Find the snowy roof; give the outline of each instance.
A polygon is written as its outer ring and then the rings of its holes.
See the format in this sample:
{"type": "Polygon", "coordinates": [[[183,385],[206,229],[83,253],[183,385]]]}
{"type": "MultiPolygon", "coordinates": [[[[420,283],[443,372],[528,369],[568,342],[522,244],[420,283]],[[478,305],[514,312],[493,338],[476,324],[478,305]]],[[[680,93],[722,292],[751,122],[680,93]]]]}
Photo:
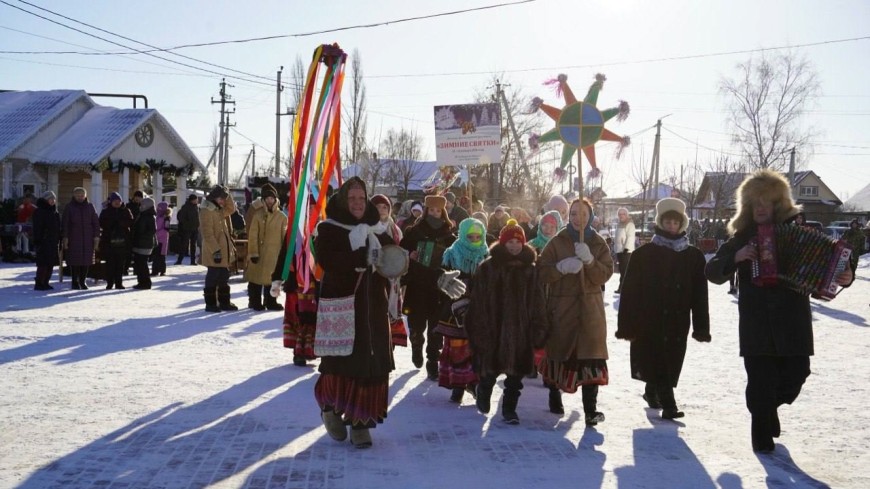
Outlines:
{"type": "Polygon", "coordinates": [[[95,105],[83,90],[51,90],[49,91],[32,91],[6,92],[0,93],[0,160],[6,157],[21,146],[70,107],[73,103],[82,98],[86,99],[89,105],[95,105]]]}
{"type": "Polygon", "coordinates": [[[845,202],[846,206],[857,211],[870,211],[870,184],[868,184],[845,202]]]}

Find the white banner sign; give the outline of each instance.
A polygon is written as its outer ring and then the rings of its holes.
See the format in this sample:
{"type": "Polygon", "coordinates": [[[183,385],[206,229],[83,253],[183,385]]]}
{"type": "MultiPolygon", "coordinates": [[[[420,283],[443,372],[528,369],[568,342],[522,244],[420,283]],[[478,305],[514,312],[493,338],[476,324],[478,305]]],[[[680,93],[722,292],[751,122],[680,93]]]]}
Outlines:
{"type": "Polygon", "coordinates": [[[501,145],[500,136],[501,132],[499,107],[497,103],[475,104],[434,106],[436,153],[436,158],[439,165],[446,166],[468,166],[497,163],[501,162],[501,145]]]}

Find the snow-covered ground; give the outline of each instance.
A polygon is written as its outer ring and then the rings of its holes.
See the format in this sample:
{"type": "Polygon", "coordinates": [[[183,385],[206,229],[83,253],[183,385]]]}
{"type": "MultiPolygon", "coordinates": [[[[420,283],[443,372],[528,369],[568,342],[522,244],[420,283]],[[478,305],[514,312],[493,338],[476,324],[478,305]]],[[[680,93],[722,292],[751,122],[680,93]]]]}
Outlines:
{"type": "MultiPolygon", "coordinates": [[[[737,345],[736,298],[726,294],[727,286],[710,286],[713,343],[691,343],[676,398],[687,415],[678,422],[663,421],[641,401],[642,384],[629,378],[628,343],[613,339],[618,301],[609,291],[606,296],[610,337],[611,385],[600,389],[599,406],[608,419],[593,430],[584,426],[579,395],[565,396],[566,413],[562,418],[547,412],[547,394],[539,379],[527,381],[519,404],[520,426],[503,425],[497,408],[502,388],[495,389],[493,415],[480,415],[468,397],[460,407],[448,402],[449,394],[411,366],[409,349],[397,348],[397,370],[392,374],[389,418],[373,432],[374,448],[362,451],[329,438],[322,427],[313,394],[317,370],[292,366],[291,352],[282,348],[280,313],[237,312],[205,314],[201,296],[204,267],[170,265],[168,276],[155,278],[153,290],[69,290],[69,280],[49,293],[32,291],[33,266],[0,263],[0,488],[322,487],[327,488],[597,487],[648,488],[870,487],[870,292],[870,255],[864,255],[855,284],[830,303],[813,302],[816,348],[811,376],[796,404],[781,408],[782,432],[773,455],[754,455],[749,442],[749,418],[743,396],[745,376],[737,345]]],[[[237,276],[231,282],[236,304],[246,306],[245,285],[237,276]]],[[[613,291],[618,276],[607,287],[613,291]]]]}

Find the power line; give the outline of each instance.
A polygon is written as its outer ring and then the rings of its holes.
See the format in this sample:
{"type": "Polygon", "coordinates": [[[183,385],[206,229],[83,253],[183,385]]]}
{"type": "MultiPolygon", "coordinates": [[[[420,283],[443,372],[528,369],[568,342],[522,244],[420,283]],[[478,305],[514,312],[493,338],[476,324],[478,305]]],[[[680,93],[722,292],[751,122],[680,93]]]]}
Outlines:
{"type": "Polygon", "coordinates": [[[664,130],[681,139],[689,143],[708,150],[711,151],[737,157],[741,157],[744,155],[729,152],[721,150],[717,150],[700,144],[696,141],[693,141],[673,131],[666,127],[663,127],[664,130]]]}
{"type": "MultiPolygon", "coordinates": [[[[122,47],[126,49],[135,50],[140,54],[144,54],[151,57],[190,68],[220,76],[224,76],[242,80],[252,83],[271,86],[273,84],[256,80],[252,80],[235,75],[226,74],[174,60],[143,52],[132,47],[113,41],[62,23],[36,13],[11,4],[4,0],[0,0],[1,3],[18,10],[60,26],[103,41],[122,47]]],[[[124,37],[116,34],[109,33],[118,37],[124,37]]],[[[76,22],[87,25],[81,22],[70,19],[76,22]]],[[[67,18],[59,14],[54,14],[62,17],[67,18]]],[[[140,44],[147,45],[147,44],[139,42],[140,44]]],[[[209,64],[209,63],[198,61],[202,63],[209,64]]]]}
{"type": "MultiPolygon", "coordinates": [[[[434,18],[450,16],[466,13],[494,9],[534,2],[538,0],[520,0],[479,7],[404,18],[365,24],[360,24],[327,29],[302,33],[295,33],[231,40],[186,44],[165,48],[159,48],[152,46],[153,50],[147,50],[131,52],[110,52],[105,54],[109,55],[124,54],[145,54],[153,52],[167,52],[185,48],[211,46],[230,44],[236,44],[277,39],[306,37],[324,34],[358,29],[371,28],[434,18]]],[[[76,52],[72,51],[64,52],[32,51],[30,52],[4,52],[8,54],[70,54],[93,55],[97,53],[76,52]]],[[[23,0],[18,0],[24,3],[28,3],[23,0]]],[[[126,46],[121,46],[132,50],[126,46]]]]}
{"type": "Polygon", "coordinates": [[[274,156],[274,151],[269,150],[269,149],[255,141],[249,137],[243,134],[233,127],[231,129],[237,134],[250,142],[268,153],[274,156]]]}

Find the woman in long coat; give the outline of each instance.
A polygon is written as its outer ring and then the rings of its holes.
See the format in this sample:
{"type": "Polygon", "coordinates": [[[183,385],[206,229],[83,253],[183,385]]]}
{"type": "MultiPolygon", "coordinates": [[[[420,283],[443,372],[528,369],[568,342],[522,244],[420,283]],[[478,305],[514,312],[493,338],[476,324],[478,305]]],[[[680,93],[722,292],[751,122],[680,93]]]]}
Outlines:
{"type": "Polygon", "coordinates": [[[109,206],[101,211],[99,219],[102,230],[100,244],[102,252],[101,254],[105,260],[104,274],[107,284],[106,289],[124,289],[123,280],[123,274],[126,260],[130,253],[131,235],[131,229],[133,222],[133,217],[131,212],[124,203],[121,195],[114,191],[109,198],[109,206]]]}
{"type": "MultiPolygon", "coordinates": [[[[314,244],[316,257],[324,272],[321,282],[320,300],[354,296],[354,336],[352,352],[347,356],[322,355],[319,369],[320,375],[315,386],[315,394],[327,432],[335,440],[347,439],[346,424],[351,426],[351,441],[358,449],[372,446],[370,430],[387,417],[388,395],[388,374],[395,368],[391,342],[388,305],[389,281],[373,270],[373,239],[382,245],[390,244],[392,239],[379,224],[379,215],[375,206],[368,199],[364,182],[357,177],[351,177],[329,200],[326,207],[326,220],[318,224],[314,244]],[[356,242],[357,231],[365,237],[365,242],[356,242]]],[[[428,269],[412,261],[409,274],[421,274],[421,280],[430,280],[443,290],[449,289],[459,272],[450,275],[428,269]]]]}
{"type": "Polygon", "coordinates": [[[86,190],[80,186],[73,190],[73,198],[64,209],[62,220],[63,244],[65,259],[71,270],[72,289],[87,289],[85,282],[89,268],[94,262],[95,252],[99,246],[100,228],[98,215],[94,207],[88,200],[86,190]]]}
{"type": "Polygon", "coordinates": [[[277,192],[271,184],[265,184],[261,190],[261,198],[263,203],[250,217],[249,224],[247,256],[249,262],[245,271],[245,278],[248,282],[248,307],[255,310],[267,309],[273,311],[283,310],[283,308],[269,292],[272,281],[272,275],[277,262],[287,228],[288,219],[280,210],[277,197],[277,192]]]}
{"type": "Polygon", "coordinates": [[[145,290],[150,289],[152,285],[148,264],[148,259],[157,244],[156,235],[156,212],[154,207],[155,203],[151,197],[142,198],[140,205],[140,212],[134,221],[131,234],[132,246],[132,250],[134,258],[134,270],[137,276],[137,284],[132,288],[145,290]]]}
{"type": "Polygon", "coordinates": [[[620,299],[616,338],[631,340],[630,359],[632,378],[646,383],[643,397],[651,408],[662,409],[661,418],[672,419],[683,417],[683,413],[678,410],[674,396],[684,361],[690,324],[693,330],[692,338],[701,342],[710,342],[707,283],[704,273],[706,259],[700,250],[688,244],[686,233],[688,222],[684,203],[677,198],[665,198],[656,204],[656,225],[655,234],[651,242],[642,246],[634,252],[627,270],[620,299]]]}
{"type": "Polygon", "coordinates": [[[56,207],[56,196],[54,192],[48,190],[36,203],[36,209],[32,215],[33,231],[33,241],[36,251],[36,261],[37,267],[34,290],[49,290],[53,289],[49,282],[54,266],[59,264],[58,252],[59,248],[61,229],[60,217],[56,207]]]}
{"type": "Polygon", "coordinates": [[[550,391],[550,410],[555,413],[563,412],[560,391],[573,393],[582,385],[582,397],[586,424],[591,427],[604,420],[604,414],[597,410],[598,385],[607,385],[609,380],[607,367],[606,324],[602,287],[613,274],[613,264],[610,250],[604,239],[589,226],[593,216],[591,202],[577,199],[570,205],[568,225],[547,243],[539,259],[539,271],[542,282],[549,287],[547,305],[549,332],[545,347],[545,357],[538,366],[550,391]]]}

